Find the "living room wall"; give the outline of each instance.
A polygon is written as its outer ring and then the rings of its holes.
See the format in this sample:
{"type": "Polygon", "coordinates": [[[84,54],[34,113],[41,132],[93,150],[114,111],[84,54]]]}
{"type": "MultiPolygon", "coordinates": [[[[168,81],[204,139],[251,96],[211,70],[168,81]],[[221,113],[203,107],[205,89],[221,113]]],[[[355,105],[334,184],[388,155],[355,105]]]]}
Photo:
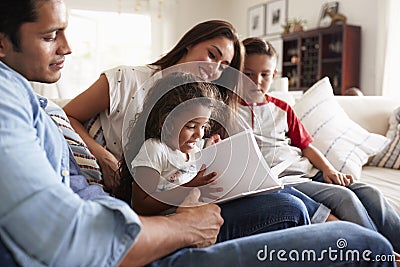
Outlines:
{"type": "MultiPolygon", "coordinates": [[[[339,12],[347,16],[348,23],[361,26],[362,30],[362,37],[360,87],[366,95],[381,95],[381,88],[383,71],[383,54],[385,46],[385,15],[386,1],[370,0],[351,0],[353,1],[338,0],[339,4],[339,12]]],[[[219,18],[228,20],[237,28],[241,38],[247,37],[247,11],[249,7],[267,2],[269,1],[251,0],[217,0],[219,1],[207,0],[198,1],[196,0],[179,1],[177,13],[187,15],[176,17],[176,40],[188,29],[198,22],[212,18],[219,18]],[[218,5],[214,4],[218,1],[218,5]]],[[[331,1],[311,0],[288,0],[288,18],[303,18],[307,20],[307,29],[316,28],[319,20],[322,4],[331,1]]]]}
{"type": "MultiPolygon", "coordinates": [[[[241,38],[247,37],[247,11],[249,7],[268,2],[268,0],[186,0],[140,0],[152,12],[153,28],[152,32],[153,42],[153,53],[155,58],[169,50],[188,29],[199,22],[210,19],[224,19],[230,21],[237,29],[241,38]],[[157,6],[161,2],[162,3],[161,18],[158,14],[159,10],[157,6]]],[[[386,1],[370,0],[337,0],[339,4],[339,12],[347,16],[348,23],[361,26],[362,30],[361,73],[360,87],[366,95],[381,95],[381,90],[383,67],[383,57],[385,45],[385,19],[386,1]]],[[[303,18],[307,20],[307,30],[317,27],[322,5],[328,0],[287,0],[288,6],[288,18],[303,18]]],[[[134,12],[135,4],[139,0],[65,0],[69,7],[76,8],[130,12],[134,12]]]]}

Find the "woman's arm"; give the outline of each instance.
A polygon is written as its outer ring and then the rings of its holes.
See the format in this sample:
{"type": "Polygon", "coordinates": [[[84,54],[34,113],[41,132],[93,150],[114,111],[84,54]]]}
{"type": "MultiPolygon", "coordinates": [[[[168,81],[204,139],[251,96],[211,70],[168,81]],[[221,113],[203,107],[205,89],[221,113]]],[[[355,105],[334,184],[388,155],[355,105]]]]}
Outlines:
{"type": "Polygon", "coordinates": [[[115,172],[118,168],[118,161],[115,156],[98,143],[92,138],[84,127],[83,123],[93,117],[109,108],[110,99],[109,90],[109,85],[106,77],[103,73],[97,81],[86,90],[72,100],[63,108],[67,115],[71,123],[71,125],[74,129],[82,138],[91,152],[99,162],[102,172],[105,186],[110,189],[117,185],[119,180],[115,172]]]}
{"type": "Polygon", "coordinates": [[[315,167],[323,172],[323,176],[326,183],[332,183],[340,185],[347,186],[353,182],[353,177],[348,174],[344,174],[336,170],[334,167],[320,151],[311,144],[302,150],[303,156],[305,156],[315,167]]]}

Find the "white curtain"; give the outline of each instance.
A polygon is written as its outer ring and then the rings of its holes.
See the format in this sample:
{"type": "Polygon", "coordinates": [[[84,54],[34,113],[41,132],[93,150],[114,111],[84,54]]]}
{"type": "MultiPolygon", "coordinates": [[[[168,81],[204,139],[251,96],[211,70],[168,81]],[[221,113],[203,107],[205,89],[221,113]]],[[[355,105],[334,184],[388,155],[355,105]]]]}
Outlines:
{"type": "Polygon", "coordinates": [[[390,97],[400,99],[400,74],[398,70],[398,67],[400,63],[400,33],[399,35],[400,27],[400,0],[388,0],[387,11],[386,9],[387,19],[387,33],[384,68],[383,72],[382,91],[382,95],[390,97]]]}

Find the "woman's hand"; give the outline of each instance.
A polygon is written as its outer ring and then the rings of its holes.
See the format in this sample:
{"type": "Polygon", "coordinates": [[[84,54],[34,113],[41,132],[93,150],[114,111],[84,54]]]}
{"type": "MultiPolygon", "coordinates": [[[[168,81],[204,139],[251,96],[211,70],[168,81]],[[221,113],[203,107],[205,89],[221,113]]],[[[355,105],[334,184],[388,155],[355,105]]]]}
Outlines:
{"type": "Polygon", "coordinates": [[[106,190],[108,191],[112,191],[117,187],[119,186],[120,182],[120,178],[118,170],[119,168],[119,163],[118,161],[112,153],[105,149],[101,153],[101,154],[98,158],[99,164],[102,172],[104,185],[106,190]]]}

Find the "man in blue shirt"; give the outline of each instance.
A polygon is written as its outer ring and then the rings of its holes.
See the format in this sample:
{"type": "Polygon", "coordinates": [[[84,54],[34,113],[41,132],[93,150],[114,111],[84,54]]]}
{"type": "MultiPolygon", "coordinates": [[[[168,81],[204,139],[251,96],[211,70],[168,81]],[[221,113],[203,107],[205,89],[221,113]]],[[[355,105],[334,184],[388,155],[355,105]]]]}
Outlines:
{"type": "Polygon", "coordinates": [[[155,266],[249,266],[264,265],[272,261],[274,266],[284,266],[302,259],[290,258],[289,253],[313,250],[319,259],[299,262],[315,266],[328,265],[334,261],[344,265],[376,265],[395,266],[393,261],[379,262],[373,261],[374,257],[381,255],[391,256],[392,248],[388,241],[379,234],[349,223],[339,222],[300,227],[242,238],[213,245],[223,220],[218,206],[213,204],[198,205],[199,190],[193,190],[183,203],[193,207],[179,207],[173,216],[138,217],[128,205],[99,191],[84,199],[70,189],[71,176],[79,176],[79,170],[72,172],[75,165],[70,166],[70,155],[68,146],[59,130],[44,110],[47,100],[37,97],[27,80],[49,83],[56,82],[60,77],[66,55],[71,53],[65,34],[67,23],[67,11],[63,0],[1,0],[0,5],[0,207],[0,265],[42,266],[138,266],[150,263],[155,266]],[[350,257],[326,254],[332,250],[354,250],[360,253],[357,261],[350,257]],[[365,251],[373,251],[365,257],[361,255],[365,251]],[[278,258],[277,251],[283,251],[278,258]]]}

